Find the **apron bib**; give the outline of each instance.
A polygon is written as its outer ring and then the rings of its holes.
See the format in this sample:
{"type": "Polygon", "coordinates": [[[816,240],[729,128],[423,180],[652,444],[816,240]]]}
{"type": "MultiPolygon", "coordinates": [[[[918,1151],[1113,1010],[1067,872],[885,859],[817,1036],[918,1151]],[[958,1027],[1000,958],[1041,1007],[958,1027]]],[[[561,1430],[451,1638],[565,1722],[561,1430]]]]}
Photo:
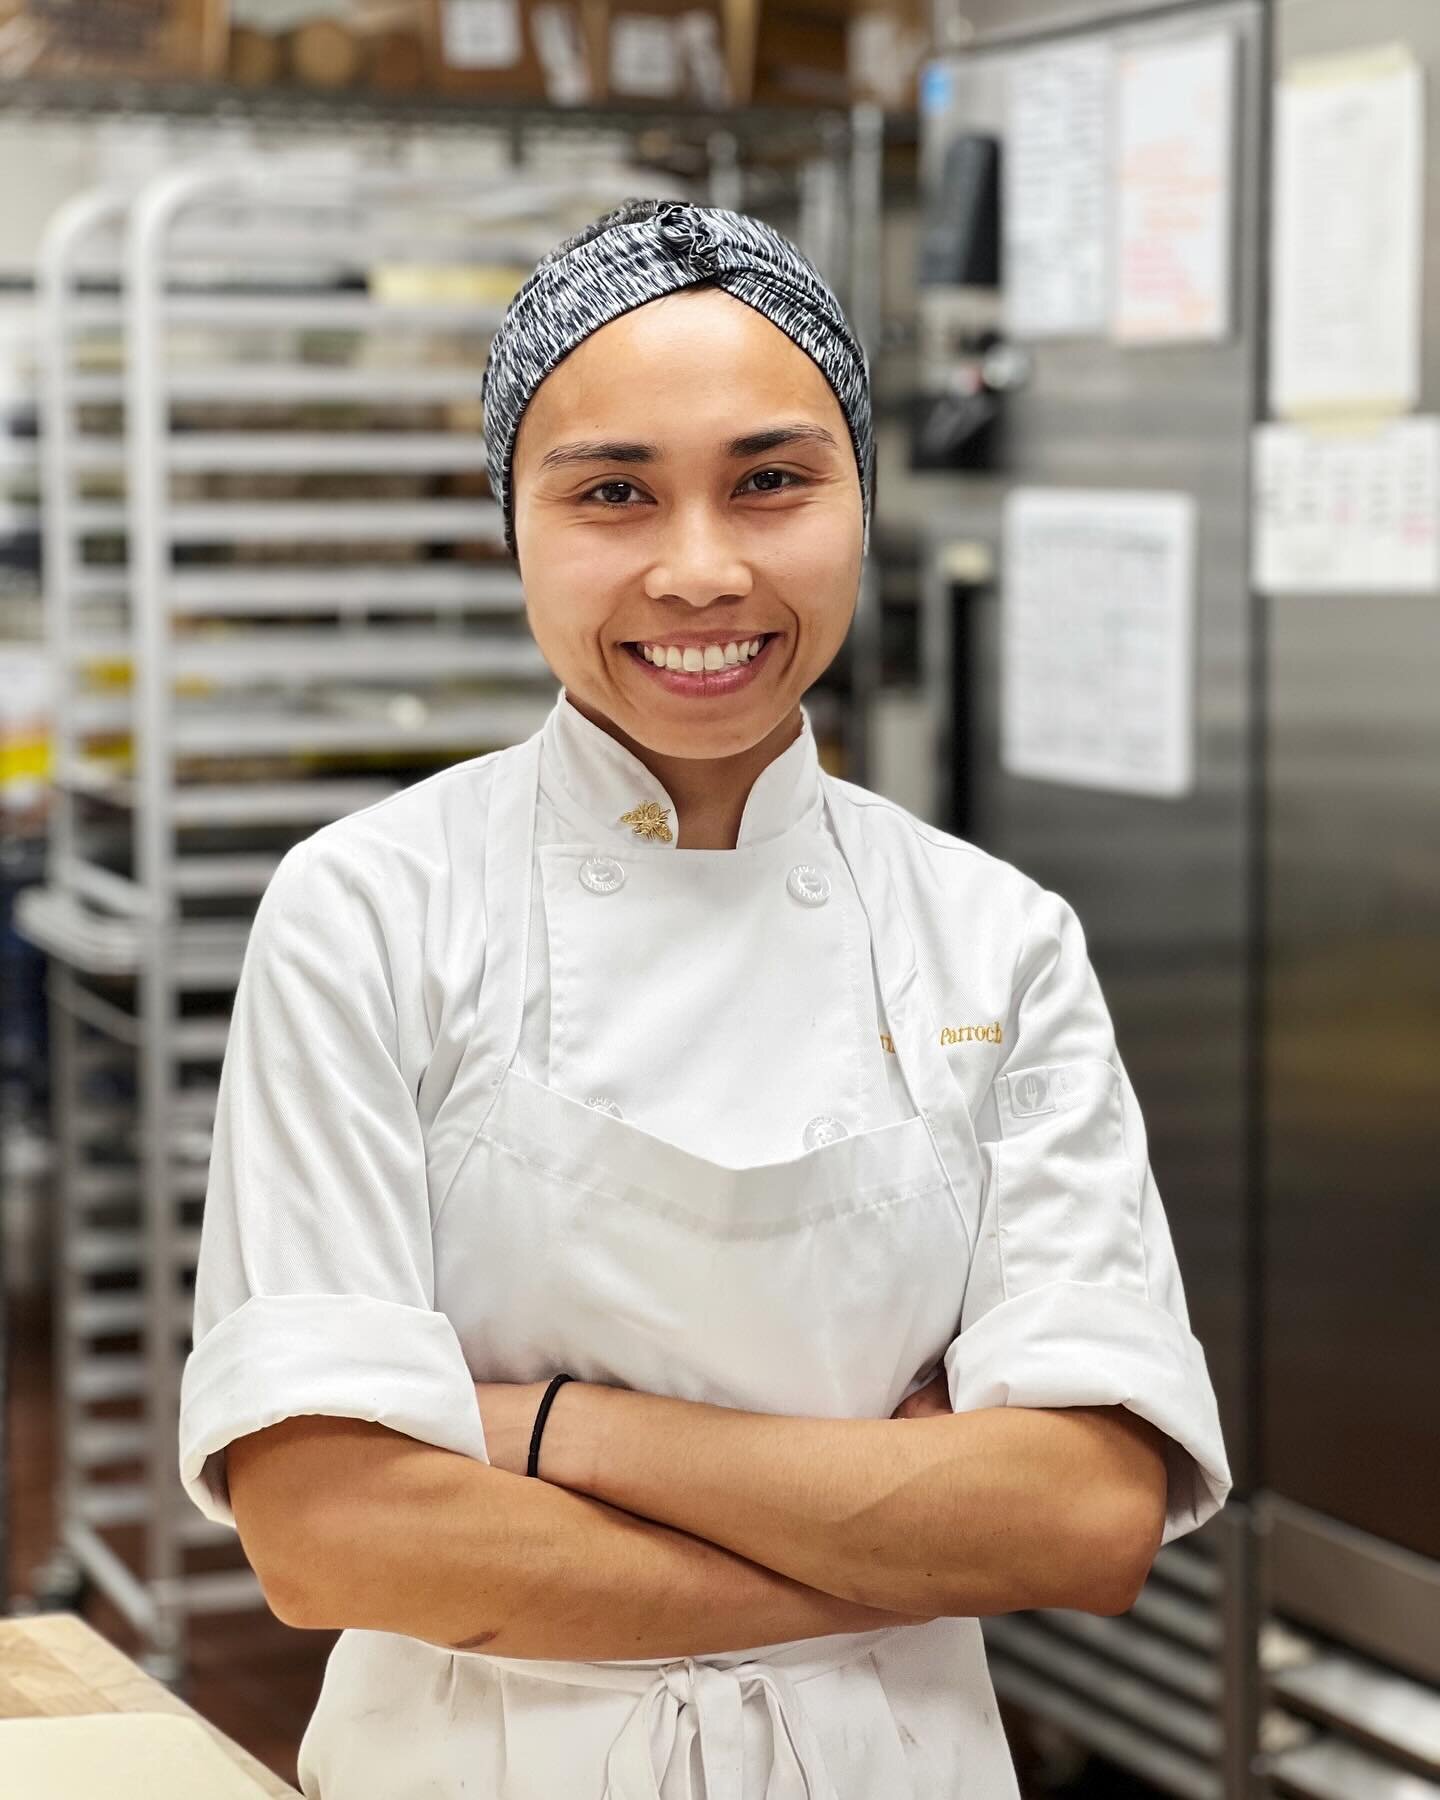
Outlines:
{"type": "MultiPolygon", "coordinates": [[[[541,1382],[563,1368],[580,1380],[790,1416],[883,1418],[934,1374],[957,1332],[979,1212],[983,1166],[967,1107],[941,1052],[909,929],[887,868],[859,842],[856,810],[825,793],[835,835],[867,914],[877,987],[915,1115],[879,1128],[838,1136],[786,1161],[734,1169],[692,1154],[613,1114],[530,1080],[516,1065],[528,968],[540,735],[499,756],[487,825],[485,955],[471,1044],[431,1137],[437,1308],[453,1320],[470,1368],[489,1381],[541,1382]]],[[[861,1704],[868,1786],[851,1788],[908,1800],[915,1788],[880,1682],[847,1667],[908,1625],[711,1656],[621,1663],[483,1657],[508,1679],[635,1693],[634,1710],[608,1750],[606,1800],[734,1800],[756,1792],[775,1800],[835,1800],[836,1789],[795,1689],[807,1680],[845,1681],[846,1706],[861,1704]],[[746,1757],[766,1768],[764,1787],[741,1786],[746,1757]]]]}

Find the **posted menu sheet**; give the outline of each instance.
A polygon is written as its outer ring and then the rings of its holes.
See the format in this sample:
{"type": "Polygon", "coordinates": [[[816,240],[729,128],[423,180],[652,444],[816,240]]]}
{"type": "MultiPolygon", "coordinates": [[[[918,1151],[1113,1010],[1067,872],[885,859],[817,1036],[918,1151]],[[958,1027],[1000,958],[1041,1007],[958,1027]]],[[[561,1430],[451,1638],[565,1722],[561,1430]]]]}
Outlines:
{"type": "Polygon", "coordinates": [[[1298,425],[1267,424],[1255,434],[1254,580],[1259,590],[1271,593],[1440,593],[1440,420],[1427,415],[1327,431],[1298,425]]]}
{"type": "Polygon", "coordinates": [[[1105,44],[1087,43],[1020,57],[1012,65],[1008,79],[1006,148],[1002,160],[1005,316],[1008,332],[1015,337],[1068,336],[1103,333],[1109,314],[1108,244],[1109,120],[1112,62],[1105,44]]]}
{"type": "Polygon", "coordinates": [[[1291,416],[1344,412],[1386,413],[1407,410],[1419,399],[1423,269],[1424,92],[1421,68],[1400,45],[1372,52],[1293,65],[1278,89],[1272,287],[1271,411],[1291,416]]]}
{"type": "Polygon", "coordinates": [[[1005,511],[1001,622],[1001,765],[1010,773],[1072,785],[1165,796],[1184,794],[1193,786],[1193,630],[1195,575],[1195,505],[1187,493],[1018,488],[1009,494],[1005,511]]]}
{"type": "Polygon", "coordinates": [[[1117,63],[1114,337],[1124,344],[1223,339],[1230,331],[1233,158],[1235,101],[1235,43],[1228,34],[1215,34],[1204,38],[1131,49],[1117,63]]]}

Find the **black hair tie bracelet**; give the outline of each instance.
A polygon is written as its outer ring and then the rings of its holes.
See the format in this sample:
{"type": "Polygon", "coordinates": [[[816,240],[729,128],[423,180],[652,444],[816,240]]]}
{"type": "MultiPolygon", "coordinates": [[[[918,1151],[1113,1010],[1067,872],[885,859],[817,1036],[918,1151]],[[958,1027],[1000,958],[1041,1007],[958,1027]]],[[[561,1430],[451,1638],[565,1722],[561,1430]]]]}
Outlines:
{"type": "Polygon", "coordinates": [[[571,1375],[563,1373],[552,1378],[538,1409],[531,1439],[527,1472],[529,1476],[538,1476],[538,1457],[542,1431],[555,1395],[562,1384],[574,1379],[571,1375]]]}

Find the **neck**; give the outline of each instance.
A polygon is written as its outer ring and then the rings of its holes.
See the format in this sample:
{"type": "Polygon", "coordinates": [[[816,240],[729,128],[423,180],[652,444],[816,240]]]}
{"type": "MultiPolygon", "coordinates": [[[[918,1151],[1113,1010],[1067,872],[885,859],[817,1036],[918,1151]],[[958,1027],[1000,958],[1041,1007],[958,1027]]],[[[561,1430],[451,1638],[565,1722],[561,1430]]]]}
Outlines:
{"type": "Polygon", "coordinates": [[[634,739],[593,707],[571,696],[571,701],[583,715],[627,748],[663,785],[675,804],[676,845],[689,849],[735,849],[746,802],[759,773],[796,741],[804,724],[798,704],[764,739],[742,752],[712,759],[663,755],[634,739]]]}

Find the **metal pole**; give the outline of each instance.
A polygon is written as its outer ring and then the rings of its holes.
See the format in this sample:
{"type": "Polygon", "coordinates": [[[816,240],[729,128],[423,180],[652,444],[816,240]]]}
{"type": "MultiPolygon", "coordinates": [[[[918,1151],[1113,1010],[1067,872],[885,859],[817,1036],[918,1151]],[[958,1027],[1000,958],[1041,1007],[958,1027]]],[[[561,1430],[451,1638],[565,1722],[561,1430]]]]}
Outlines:
{"type": "Polygon", "coordinates": [[[708,134],[706,142],[708,158],[708,184],[709,204],[735,211],[743,211],[743,183],[738,154],[738,140],[732,131],[716,130],[708,134]]]}
{"type": "Polygon", "coordinates": [[[125,417],[131,593],[134,775],[139,807],[136,823],[136,873],[148,904],[141,925],[142,952],[138,970],[141,1207],[145,1304],[145,1355],[149,1380],[147,1485],[151,1508],[145,1524],[147,1578],[155,1603],[150,1649],[143,1666],[160,1680],[177,1680],[183,1669],[185,1613],[177,1598],[184,1566],[173,1497],[178,1410],[175,1373],[177,1328],[175,1200],[171,1150],[174,1011],[171,894],[173,890],[172,777],[168,719],[172,698],[169,664],[169,542],[164,530],[169,490],[162,443],[168,430],[164,325],[164,273],[169,231],[196,183],[194,174],[162,176],[145,190],[131,217],[125,256],[126,368],[125,417]]]}
{"type": "Polygon", "coordinates": [[[1261,1584],[1259,1533],[1263,1530],[1263,1519],[1249,1503],[1230,1500],[1216,1520],[1221,1574],[1221,1722],[1222,1790],[1226,1800],[1258,1800],[1268,1789],[1262,1778],[1260,1758],[1261,1683],[1259,1645],[1266,1609],[1261,1584]]]}
{"type": "MultiPolygon", "coordinates": [[[[883,251],[884,114],[880,107],[866,102],[851,108],[849,178],[849,318],[864,350],[873,381],[881,330],[881,275],[883,251]]],[[[882,654],[881,588],[875,562],[873,515],[872,546],[861,572],[860,590],[850,638],[851,676],[851,713],[847,736],[847,779],[865,785],[873,763],[871,732],[874,699],[880,685],[882,654]]]]}

